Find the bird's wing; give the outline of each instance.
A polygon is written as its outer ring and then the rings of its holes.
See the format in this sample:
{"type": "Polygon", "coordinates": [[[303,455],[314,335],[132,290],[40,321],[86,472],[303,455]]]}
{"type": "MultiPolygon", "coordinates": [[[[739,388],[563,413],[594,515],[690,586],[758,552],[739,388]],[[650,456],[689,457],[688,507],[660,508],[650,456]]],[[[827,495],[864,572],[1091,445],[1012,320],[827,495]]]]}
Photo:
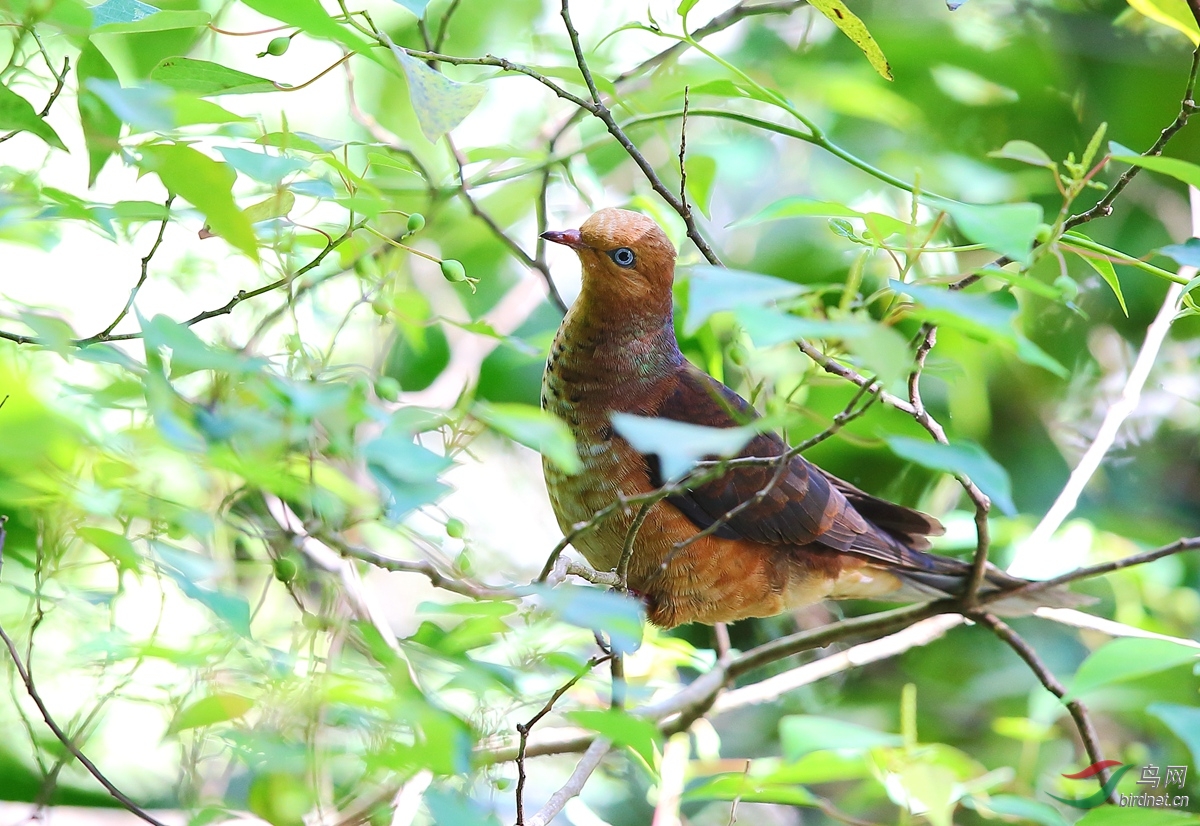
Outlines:
{"type": "MultiPolygon", "coordinates": [[[[772,486],[779,464],[736,466],[717,479],[667,499],[702,530],[720,521],[716,536],[739,538],[772,545],[797,547],[815,544],[901,567],[928,568],[928,557],[917,550],[928,545],[923,536],[941,532],[941,526],[931,517],[876,498],[825,472],[802,457],[794,455],[772,486]],[[728,514],[745,502],[757,499],[733,515],[728,514]]],[[[674,387],[654,413],[662,418],[715,427],[735,427],[756,416],[751,406],[736,393],[687,363],[680,367],[674,387]]],[[[756,436],[739,455],[743,457],[779,457],[788,447],[774,432],[756,436]]],[[[660,485],[657,457],[647,456],[647,463],[653,484],[660,485]]]]}

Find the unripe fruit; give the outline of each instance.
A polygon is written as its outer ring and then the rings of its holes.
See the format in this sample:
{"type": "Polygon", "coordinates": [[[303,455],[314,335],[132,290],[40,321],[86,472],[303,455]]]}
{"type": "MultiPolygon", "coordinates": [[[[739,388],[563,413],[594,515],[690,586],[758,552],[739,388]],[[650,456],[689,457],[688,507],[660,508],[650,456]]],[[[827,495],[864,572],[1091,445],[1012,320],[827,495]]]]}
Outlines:
{"type": "Polygon", "coordinates": [[[454,518],[450,518],[446,524],[446,531],[447,535],[453,538],[462,538],[465,534],[466,525],[461,520],[454,518]]]}
{"type": "Polygon", "coordinates": [[[389,376],[381,376],[375,382],[375,391],[377,396],[384,401],[393,402],[397,400],[401,389],[399,382],[395,379],[389,376]]]}
{"type": "Polygon", "coordinates": [[[426,223],[425,217],[420,213],[413,213],[408,217],[407,227],[408,233],[415,233],[423,229],[426,223]]]}
{"type": "Polygon", "coordinates": [[[1038,226],[1035,232],[1035,239],[1039,244],[1043,244],[1047,243],[1051,240],[1053,228],[1049,225],[1041,222],[1038,226]]]}
{"type": "Polygon", "coordinates": [[[1073,301],[1077,298],[1079,290],[1078,285],[1074,280],[1065,275],[1061,275],[1054,280],[1054,286],[1062,292],[1062,297],[1067,301],[1073,301]]]}
{"type": "Polygon", "coordinates": [[[452,282],[464,282],[467,278],[464,267],[460,261],[453,259],[446,259],[441,262],[441,271],[446,280],[452,282]]]}
{"type": "Polygon", "coordinates": [[[372,309],[377,315],[385,317],[389,314],[391,307],[390,303],[380,295],[371,302],[372,309]]]}
{"type": "Polygon", "coordinates": [[[286,36],[280,36],[271,40],[267,46],[266,53],[275,56],[281,56],[286,53],[290,45],[291,38],[286,36]]]}
{"type": "Polygon", "coordinates": [[[289,583],[296,577],[297,571],[297,565],[293,560],[286,557],[281,557],[273,561],[274,574],[277,579],[284,583],[289,583]]]}

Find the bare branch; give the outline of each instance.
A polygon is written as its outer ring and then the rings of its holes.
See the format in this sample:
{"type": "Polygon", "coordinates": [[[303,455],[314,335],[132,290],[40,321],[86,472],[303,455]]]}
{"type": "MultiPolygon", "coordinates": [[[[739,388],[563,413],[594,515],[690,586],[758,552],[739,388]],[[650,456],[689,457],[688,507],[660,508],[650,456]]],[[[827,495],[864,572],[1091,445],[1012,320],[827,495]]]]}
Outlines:
{"type": "MultiPolygon", "coordinates": [[[[1143,153],[1141,157],[1152,157],[1161,155],[1166,145],[1187,123],[1191,115],[1197,111],[1197,105],[1194,99],[1194,94],[1200,63],[1200,45],[1194,53],[1179,112],[1174,121],[1163,129],[1155,143],[1143,153]]],[[[1070,217],[1064,225],[1064,229],[1071,229],[1094,219],[1111,215],[1113,211],[1112,204],[1134,177],[1140,173],[1142,166],[1131,165],[1095,205],[1084,212],[1070,217]]],[[[1200,0],[1188,0],[1189,5],[1200,21],[1200,0]]]]}
{"type": "Polygon", "coordinates": [[[570,799],[578,795],[592,773],[611,749],[611,742],[604,739],[596,739],[589,746],[566,784],[552,795],[548,802],[529,820],[529,826],[546,826],[563,808],[570,799]]]}
{"type": "MultiPolygon", "coordinates": [[[[1062,701],[1074,720],[1089,760],[1094,764],[1104,760],[1097,735],[1086,708],[1078,699],[1066,700],[1066,689],[1038,656],[1035,650],[1009,626],[993,615],[983,612],[971,617],[990,629],[1003,641],[1011,647],[1031,669],[1045,688],[1062,701]]],[[[1108,782],[1110,775],[1109,769],[1105,768],[1099,772],[1098,781],[1102,786],[1108,782]]],[[[1109,800],[1117,804],[1117,794],[1115,790],[1109,800]]]]}
{"type": "Polygon", "coordinates": [[[689,237],[707,260],[713,265],[720,266],[721,261],[697,228],[694,217],[676,195],[665,185],[652,166],[619,125],[601,98],[583,52],[578,32],[571,21],[568,0],[562,0],[561,13],[576,58],[576,62],[592,96],[592,103],[584,106],[590,113],[602,121],[610,133],[625,150],[641,170],[654,191],[683,219],[689,237]]]}

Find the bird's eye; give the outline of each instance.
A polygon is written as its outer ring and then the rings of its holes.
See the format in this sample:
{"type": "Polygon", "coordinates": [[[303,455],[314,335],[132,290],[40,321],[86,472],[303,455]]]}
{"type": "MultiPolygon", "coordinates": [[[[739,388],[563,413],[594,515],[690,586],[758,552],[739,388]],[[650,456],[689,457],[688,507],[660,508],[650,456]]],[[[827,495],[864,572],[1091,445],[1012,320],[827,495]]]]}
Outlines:
{"type": "Polygon", "coordinates": [[[633,251],[625,246],[611,251],[609,254],[613,261],[619,266],[625,268],[631,268],[635,262],[635,255],[633,251]]]}

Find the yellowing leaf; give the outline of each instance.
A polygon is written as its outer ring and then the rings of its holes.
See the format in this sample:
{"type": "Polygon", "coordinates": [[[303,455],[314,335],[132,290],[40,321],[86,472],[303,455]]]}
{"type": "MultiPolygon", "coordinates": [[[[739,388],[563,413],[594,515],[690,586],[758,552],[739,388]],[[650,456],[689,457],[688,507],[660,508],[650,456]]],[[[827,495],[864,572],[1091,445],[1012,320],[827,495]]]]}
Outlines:
{"type": "Polygon", "coordinates": [[[430,142],[434,142],[453,129],[476,107],[485,94],[485,88],[479,85],[457,83],[409,54],[403,49],[393,45],[392,49],[403,70],[409,86],[410,99],[422,132],[430,142]]]}
{"type": "Polygon", "coordinates": [[[853,14],[842,0],[809,0],[809,4],[815,8],[828,18],[853,42],[858,46],[878,73],[887,80],[893,80],[891,68],[882,51],[860,18],[853,14]]]}
{"type": "Polygon", "coordinates": [[[1143,16],[1181,32],[1190,39],[1194,46],[1200,46],[1200,29],[1185,0],[1127,0],[1128,4],[1143,16]]]}

